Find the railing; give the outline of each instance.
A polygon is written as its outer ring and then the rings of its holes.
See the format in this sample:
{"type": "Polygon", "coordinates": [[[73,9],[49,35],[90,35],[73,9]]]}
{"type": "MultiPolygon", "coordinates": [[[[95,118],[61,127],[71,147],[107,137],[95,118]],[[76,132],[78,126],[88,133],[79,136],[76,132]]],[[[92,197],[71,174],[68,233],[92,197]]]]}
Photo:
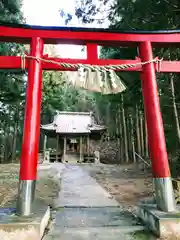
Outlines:
{"type": "Polygon", "coordinates": [[[144,164],[148,166],[148,167],[152,165],[149,163],[138,154],[135,152],[135,155],[144,163],[146,163],[144,164]]]}
{"type": "MultiPolygon", "coordinates": [[[[177,204],[180,203],[180,179],[172,178],[173,187],[174,191],[175,200],[177,204]]],[[[137,153],[135,151],[135,154],[138,158],[139,159],[147,166],[149,166],[147,167],[151,166],[151,163],[149,163],[144,159],[137,153]]]]}

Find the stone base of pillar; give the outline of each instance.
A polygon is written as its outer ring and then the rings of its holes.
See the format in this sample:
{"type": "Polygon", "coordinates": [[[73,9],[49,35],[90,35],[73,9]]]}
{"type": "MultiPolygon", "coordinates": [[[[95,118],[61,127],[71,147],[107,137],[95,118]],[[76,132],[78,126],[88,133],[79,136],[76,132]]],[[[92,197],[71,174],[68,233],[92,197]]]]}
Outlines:
{"type": "MultiPolygon", "coordinates": [[[[18,239],[29,239],[38,240],[43,238],[46,229],[48,225],[49,221],[51,217],[50,207],[46,205],[41,202],[35,201],[33,205],[33,213],[31,216],[25,217],[14,215],[10,213],[8,215],[2,216],[1,215],[0,222],[1,239],[13,239],[11,238],[18,239]]],[[[1,208],[0,211],[1,213],[1,208]]]]}
{"type": "Polygon", "coordinates": [[[16,214],[20,216],[30,216],[32,213],[32,206],[34,199],[35,191],[36,181],[34,180],[20,180],[19,183],[18,196],[17,205],[17,209],[16,214]]]}
{"type": "Polygon", "coordinates": [[[144,204],[142,203],[138,206],[137,211],[137,215],[142,221],[149,229],[155,235],[159,238],[166,239],[179,239],[180,237],[180,217],[179,213],[180,209],[178,209],[178,207],[176,212],[166,213],[168,212],[163,212],[157,209],[157,205],[153,203],[151,204],[150,202],[144,204]]]}
{"type": "Polygon", "coordinates": [[[159,210],[166,212],[174,212],[176,211],[176,207],[174,193],[172,182],[172,181],[171,177],[166,177],[162,178],[153,178],[154,185],[156,198],[156,203],[159,210]]]}

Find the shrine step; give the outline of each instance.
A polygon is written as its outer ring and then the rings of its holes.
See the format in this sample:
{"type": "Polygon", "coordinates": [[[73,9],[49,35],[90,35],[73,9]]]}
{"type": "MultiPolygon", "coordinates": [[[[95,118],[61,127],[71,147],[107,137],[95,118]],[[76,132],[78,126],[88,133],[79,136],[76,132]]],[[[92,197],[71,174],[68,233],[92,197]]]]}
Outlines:
{"type": "Polygon", "coordinates": [[[98,240],[107,239],[115,240],[120,239],[133,239],[133,233],[137,231],[141,231],[145,228],[135,219],[131,213],[122,211],[121,207],[106,207],[77,207],[59,208],[54,214],[54,219],[52,228],[44,240],[57,239],[68,240],[73,239],[77,240],[98,239],[98,240]]]}

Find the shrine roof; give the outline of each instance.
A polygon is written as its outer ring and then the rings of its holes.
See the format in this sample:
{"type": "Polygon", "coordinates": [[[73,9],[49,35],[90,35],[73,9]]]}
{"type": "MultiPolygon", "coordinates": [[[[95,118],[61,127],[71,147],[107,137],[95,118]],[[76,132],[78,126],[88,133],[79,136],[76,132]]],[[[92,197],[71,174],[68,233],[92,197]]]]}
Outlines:
{"type": "Polygon", "coordinates": [[[105,130],[107,128],[104,126],[96,124],[91,112],[58,112],[56,116],[55,115],[54,120],[52,123],[44,125],[41,125],[41,129],[47,132],[53,132],[61,134],[89,134],[92,132],[100,132],[105,130]]]}

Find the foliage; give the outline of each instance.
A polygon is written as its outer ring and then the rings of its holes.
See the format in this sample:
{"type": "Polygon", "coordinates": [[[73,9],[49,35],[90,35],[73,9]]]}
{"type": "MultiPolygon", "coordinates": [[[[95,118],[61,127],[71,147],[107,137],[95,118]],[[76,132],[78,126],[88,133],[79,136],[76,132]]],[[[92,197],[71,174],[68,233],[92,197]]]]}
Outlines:
{"type": "MultiPolygon", "coordinates": [[[[136,152],[145,155],[143,148],[146,139],[145,128],[145,124],[140,77],[138,73],[128,73],[120,72],[120,76],[126,84],[128,88],[126,93],[106,96],[96,93],[88,92],[80,89],[76,89],[65,81],[66,74],[59,72],[44,72],[43,77],[42,120],[43,124],[51,122],[56,110],[73,111],[93,111],[99,123],[105,123],[108,127],[108,135],[112,138],[119,139],[120,143],[119,148],[126,143],[123,142],[124,134],[123,132],[125,127],[128,141],[128,152],[132,153],[132,146],[129,142],[135,141],[136,152]],[[141,150],[139,150],[138,130],[142,126],[144,143],[141,140],[141,150]],[[123,117],[126,123],[124,127],[123,123],[123,117]]],[[[77,0],[76,8],[73,16],[69,13],[65,13],[62,8],[59,13],[65,20],[65,24],[68,24],[74,16],[78,17],[84,24],[89,24],[95,22],[98,24],[103,22],[108,19],[110,23],[109,27],[120,31],[127,30],[144,30],[175,29],[179,27],[180,3],[178,0],[161,0],[157,1],[153,0],[114,0],[113,2],[109,0],[77,0]]],[[[1,136],[0,138],[3,148],[10,149],[8,146],[13,146],[15,137],[17,138],[16,149],[20,152],[21,141],[23,129],[23,113],[25,101],[26,76],[21,73],[14,74],[2,71],[0,73],[0,121],[1,136]]],[[[174,109],[172,99],[172,90],[170,86],[171,75],[157,74],[157,79],[165,129],[168,151],[170,155],[176,156],[179,148],[178,136],[175,124],[177,120],[174,115],[174,109]]],[[[21,1],[10,0],[8,1],[0,0],[0,21],[5,21],[17,23],[23,22],[22,14],[20,9],[21,1]]],[[[127,59],[134,59],[138,54],[137,48],[113,48],[102,46],[100,58],[127,59]]],[[[25,49],[21,45],[9,43],[0,43],[0,55],[15,55],[20,53],[25,49]]],[[[154,54],[167,59],[179,59],[179,49],[164,48],[160,49],[154,48],[154,54]]],[[[173,75],[175,87],[175,91],[176,105],[179,113],[180,100],[179,87],[179,75],[173,75]]],[[[7,154],[3,149],[3,157],[5,157],[13,155],[13,150],[7,154]]]]}
{"type": "Polygon", "coordinates": [[[90,111],[94,109],[93,105],[95,105],[94,99],[92,94],[84,90],[75,89],[73,86],[65,81],[65,74],[60,72],[46,72],[44,73],[43,82],[43,89],[42,116],[43,121],[48,122],[52,121],[52,119],[56,111],[90,111]]]}
{"type": "MultiPolygon", "coordinates": [[[[180,8],[180,2],[176,0],[171,1],[167,0],[159,0],[161,1],[149,0],[145,1],[141,0],[114,0],[113,2],[109,0],[105,1],[101,0],[96,1],[90,0],[83,1],[79,1],[74,14],[84,23],[89,23],[94,22],[99,23],[99,16],[101,16],[103,22],[104,15],[98,13],[102,11],[99,7],[103,2],[106,8],[106,15],[110,23],[109,28],[121,31],[126,30],[132,31],[137,30],[158,30],[177,29],[179,28],[180,8]]],[[[157,76],[161,106],[165,129],[166,140],[169,154],[172,155],[176,155],[179,148],[179,144],[177,130],[174,126],[176,121],[174,114],[174,110],[172,102],[172,92],[170,86],[170,77],[174,77],[176,104],[179,112],[179,107],[180,95],[178,90],[179,88],[179,76],[175,74],[171,75],[159,74],[157,76]]],[[[140,77],[139,74],[133,73],[129,74],[119,73],[124,80],[128,87],[128,89],[124,95],[124,106],[127,122],[129,114],[132,114],[134,121],[136,121],[136,113],[135,109],[137,105],[140,112],[143,112],[143,106],[140,77]]],[[[115,115],[121,101],[120,95],[99,97],[95,95],[100,117],[105,116],[104,106],[109,106],[110,125],[112,125],[115,115]]],[[[138,55],[137,49],[117,48],[101,47],[101,58],[111,58],[132,59],[138,55]]],[[[179,59],[179,49],[169,48],[164,48],[160,49],[154,48],[154,55],[161,57],[165,59],[179,59]]],[[[113,127],[116,129],[117,125],[113,127]]]]}
{"type": "MultiPolygon", "coordinates": [[[[2,71],[1,69],[0,76],[0,136],[0,162],[3,158],[10,159],[16,153],[13,153],[13,145],[16,141],[19,149],[22,136],[22,125],[23,119],[25,83],[25,78],[23,78],[23,74],[21,72],[13,73],[9,71],[2,71]]],[[[23,19],[20,7],[21,7],[21,0],[11,0],[7,1],[1,0],[0,3],[0,22],[20,23],[23,22],[23,19]]],[[[11,43],[0,43],[0,55],[14,55],[19,54],[23,51],[23,47],[19,44],[11,43]]],[[[14,147],[14,151],[16,150],[14,147]]]]}

